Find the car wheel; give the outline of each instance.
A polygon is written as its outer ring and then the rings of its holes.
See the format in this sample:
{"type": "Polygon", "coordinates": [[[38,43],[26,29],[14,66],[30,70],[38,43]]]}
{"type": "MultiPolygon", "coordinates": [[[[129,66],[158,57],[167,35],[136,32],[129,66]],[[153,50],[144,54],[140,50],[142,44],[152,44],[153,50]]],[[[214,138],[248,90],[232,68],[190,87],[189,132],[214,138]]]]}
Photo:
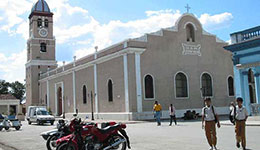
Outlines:
{"type": "Polygon", "coordinates": [[[9,130],[9,127],[5,127],[4,126],[5,130],[9,130]]]}
{"type": "Polygon", "coordinates": [[[28,121],[28,123],[30,126],[32,122],[30,121],[28,121]]]}
{"type": "Polygon", "coordinates": [[[38,119],[37,121],[37,125],[40,125],[41,123],[38,119]]]}
{"type": "Polygon", "coordinates": [[[20,126],[15,127],[16,130],[19,130],[20,128],[20,126]]]}
{"type": "Polygon", "coordinates": [[[54,123],[54,121],[52,121],[51,124],[52,126],[54,123]]]}
{"type": "Polygon", "coordinates": [[[0,127],[0,131],[2,131],[3,127],[0,127]]]}

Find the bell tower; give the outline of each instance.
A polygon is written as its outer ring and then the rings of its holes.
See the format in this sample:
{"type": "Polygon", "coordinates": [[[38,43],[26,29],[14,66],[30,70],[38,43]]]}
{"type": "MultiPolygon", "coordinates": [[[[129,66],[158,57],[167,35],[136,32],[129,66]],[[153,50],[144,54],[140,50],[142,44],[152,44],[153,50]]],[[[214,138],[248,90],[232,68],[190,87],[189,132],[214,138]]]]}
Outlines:
{"type": "Polygon", "coordinates": [[[29,16],[29,38],[27,41],[27,52],[26,75],[26,103],[27,107],[31,105],[43,105],[47,103],[40,99],[39,92],[39,84],[40,74],[49,71],[47,70],[56,69],[57,65],[55,54],[55,38],[53,35],[53,13],[51,12],[49,7],[45,0],[38,0],[33,6],[31,12],[29,16]]]}

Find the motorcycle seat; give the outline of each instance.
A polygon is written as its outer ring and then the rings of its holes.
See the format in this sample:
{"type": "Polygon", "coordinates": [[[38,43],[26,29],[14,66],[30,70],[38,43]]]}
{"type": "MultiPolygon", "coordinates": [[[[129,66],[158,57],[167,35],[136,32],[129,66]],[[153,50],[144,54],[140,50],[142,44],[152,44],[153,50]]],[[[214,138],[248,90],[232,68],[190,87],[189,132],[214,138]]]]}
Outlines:
{"type": "Polygon", "coordinates": [[[115,125],[106,127],[101,129],[99,127],[98,129],[101,134],[105,134],[116,129],[117,128],[121,126],[118,124],[115,125]]]}
{"type": "Polygon", "coordinates": [[[9,119],[9,121],[20,121],[17,119],[9,119]]]}

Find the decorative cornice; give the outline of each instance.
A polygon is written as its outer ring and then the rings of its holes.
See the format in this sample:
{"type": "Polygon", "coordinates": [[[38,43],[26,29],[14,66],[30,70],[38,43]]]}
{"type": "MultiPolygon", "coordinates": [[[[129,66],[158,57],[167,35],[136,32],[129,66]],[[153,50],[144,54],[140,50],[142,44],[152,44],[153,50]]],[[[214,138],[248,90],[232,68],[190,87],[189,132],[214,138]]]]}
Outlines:
{"type": "MultiPolygon", "coordinates": [[[[45,82],[45,81],[59,77],[73,72],[74,71],[78,71],[94,65],[94,64],[98,64],[103,63],[110,60],[124,55],[125,54],[132,54],[136,53],[141,54],[147,49],[142,48],[132,47],[128,47],[120,51],[116,52],[112,54],[101,57],[94,60],[78,66],[72,67],[72,68],[61,72],[56,74],[51,75],[39,80],[41,82],[45,82]]],[[[49,72],[44,73],[43,76],[51,72],[56,72],[57,69],[59,69],[60,68],[56,68],[56,69],[52,70],[49,72]]]]}
{"type": "Polygon", "coordinates": [[[40,12],[35,11],[31,13],[28,18],[31,19],[33,15],[34,17],[34,15],[37,16],[44,16],[51,17],[55,14],[52,13],[40,12]]]}
{"type": "Polygon", "coordinates": [[[260,62],[255,62],[255,63],[241,64],[240,64],[236,66],[238,69],[243,69],[247,68],[256,67],[260,66],[260,62]]]}
{"type": "Polygon", "coordinates": [[[234,52],[243,50],[251,48],[260,46],[260,38],[256,38],[258,39],[254,39],[252,40],[246,41],[239,43],[234,44],[226,46],[224,46],[224,50],[225,49],[229,51],[234,52]]]}
{"type": "Polygon", "coordinates": [[[233,57],[238,58],[249,56],[254,56],[258,54],[260,54],[260,50],[258,51],[250,52],[242,54],[234,54],[233,57]]]}
{"type": "Polygon", "coordinates": [[[57,66],[57,61],[51,60],[31,60],[25,64],[26,67],[33,66],[39,66],[37,65],[46,66],[57,66]]]}

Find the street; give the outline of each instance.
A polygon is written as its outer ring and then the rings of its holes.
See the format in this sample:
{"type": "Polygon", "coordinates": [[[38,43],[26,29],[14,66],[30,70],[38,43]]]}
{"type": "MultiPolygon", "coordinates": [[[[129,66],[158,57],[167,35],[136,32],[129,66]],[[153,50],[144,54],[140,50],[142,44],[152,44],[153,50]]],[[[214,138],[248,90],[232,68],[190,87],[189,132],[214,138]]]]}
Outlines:
{"type": "MultiPolygon", "coordinates": [[[[128,124],[126,129],[128,134],[130,138],[131,144],[133,150],[157,150],[161,149],[166,150],[206,150],[210,147],[207,144],[204,132],[201,128],[201,122],[179,122],[177,126],[168,126],[168,122],[163,122],[161,127],[157,127],[155,122],[149,122],[134,124],[128,124]]],[[[28,125],[27,122],[22,122],[23,126],[20,131],[16,131],[12,128],[9,132],[3,131],[0,132],[0,142],[10,146],[14,147],[19,150],[46,150],[45,142],[41,136],[40,138],[40,133],[51,129],[55,128],[55,126],[48,126],[28,125]]],[[[236,150],[235,144],[234,127],[232,126],[223,126],[219,129],[217,129],[218,145],[219,150],[236,150]]],[[[247,145],[249,150],[259,150],[260,148],[259,142],[260,132],[260,126],[247,126],[247,145]]]]}

